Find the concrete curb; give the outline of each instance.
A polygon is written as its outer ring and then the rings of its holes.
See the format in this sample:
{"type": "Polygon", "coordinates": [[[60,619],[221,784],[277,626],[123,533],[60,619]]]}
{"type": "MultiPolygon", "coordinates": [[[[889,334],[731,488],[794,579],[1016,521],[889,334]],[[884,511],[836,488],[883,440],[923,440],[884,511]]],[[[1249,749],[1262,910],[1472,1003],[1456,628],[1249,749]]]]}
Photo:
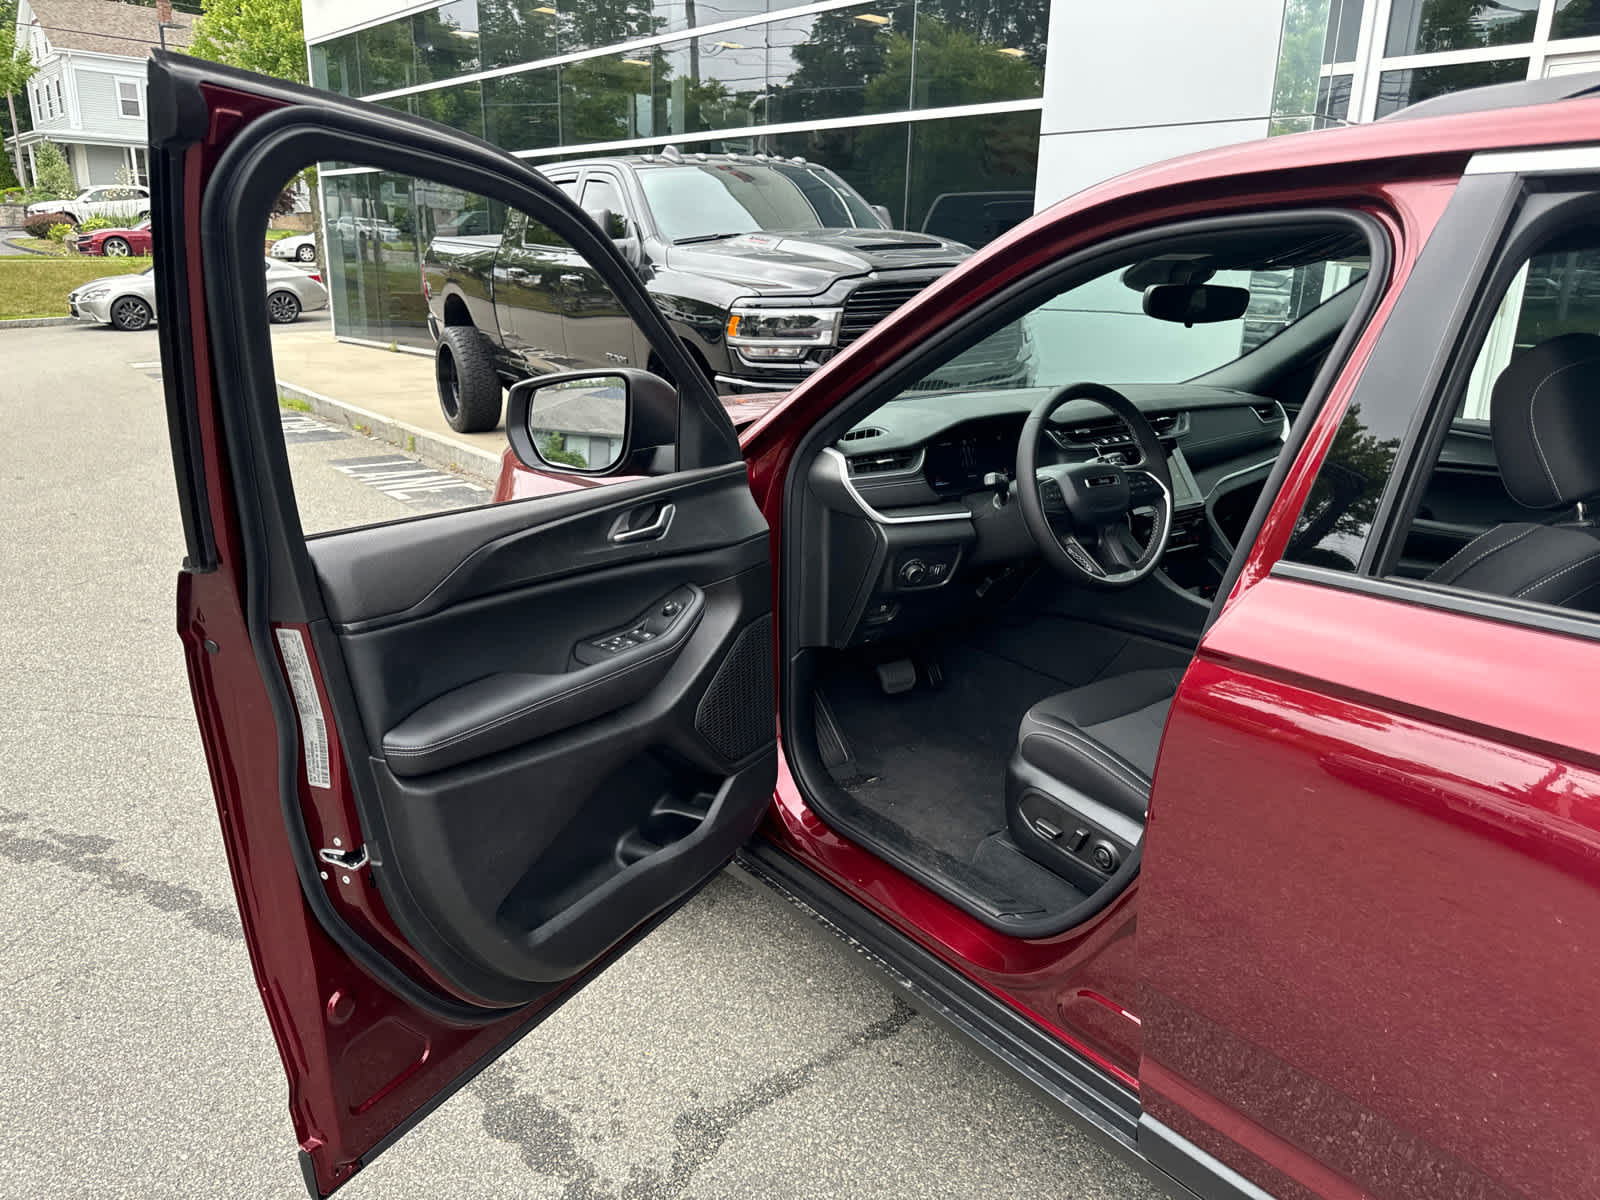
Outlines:
{"type": "Polygon", "coordinates": [[[69,257],[65,255],[58,255],[45,251],[23,246],[10,238],[5,238],[6,242],[16,253],[44,257],[69,257]]]}
{"type": "Polygon", "coordinates": [[[459,473],[492,487],[498,480],[501,464],[501,456],[466,443],[344,402],[279,379],[278,386],[281,395],[305,401],[313,413],[415,455],[434,467],[459,473]]]}
{"type": "Polygon", "coordinates": [[[49,317],[0,320],[0,329],[48,327],[80,323],[74,318],[66,315],[66,317],[49,317]]]}

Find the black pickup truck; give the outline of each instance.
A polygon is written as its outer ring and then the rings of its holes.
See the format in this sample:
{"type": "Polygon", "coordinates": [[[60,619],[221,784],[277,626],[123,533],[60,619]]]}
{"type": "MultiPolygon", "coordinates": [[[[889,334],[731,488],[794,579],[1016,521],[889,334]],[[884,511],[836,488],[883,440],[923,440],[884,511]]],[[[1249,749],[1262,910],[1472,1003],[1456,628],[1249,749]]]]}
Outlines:
{"type": "MultiPolygon", "coordinates": [[[[722,394],[787,391],[886,315],[974,252],[946,238],[890,229],[885,211],[875,208],[833,172],[804,160],[733,154],[682,154],[671,148],[660,154],[559,163],[539,168],[612,236],[680,337],[722,394]]],[[[452,428],[466,433],[493,429],[499,421],[502,386],[542,372],[626,364],[659,371],[642,336],[597,274],[550,229],[513,211],[494,233],[487,212],[431,239],[424,256],[424,273],[441,406],[452,428]]],[[[962,356],[963,382],[1015,378],[1021,347],[986,345],[982,354],[962,356]]]]}

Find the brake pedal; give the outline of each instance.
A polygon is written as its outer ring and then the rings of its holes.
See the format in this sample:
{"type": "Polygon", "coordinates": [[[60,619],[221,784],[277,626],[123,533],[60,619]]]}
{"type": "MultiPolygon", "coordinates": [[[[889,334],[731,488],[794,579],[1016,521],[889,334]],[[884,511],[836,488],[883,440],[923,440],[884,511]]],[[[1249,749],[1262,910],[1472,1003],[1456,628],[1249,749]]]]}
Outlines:
{"type": "Polygon", "coordinates": [[[912,690],[917,684],[917,670],[914,662],[907,658],[902,658],[878,664],[875,669],[880,689],[887,695],[894,695],[912,690]]]}

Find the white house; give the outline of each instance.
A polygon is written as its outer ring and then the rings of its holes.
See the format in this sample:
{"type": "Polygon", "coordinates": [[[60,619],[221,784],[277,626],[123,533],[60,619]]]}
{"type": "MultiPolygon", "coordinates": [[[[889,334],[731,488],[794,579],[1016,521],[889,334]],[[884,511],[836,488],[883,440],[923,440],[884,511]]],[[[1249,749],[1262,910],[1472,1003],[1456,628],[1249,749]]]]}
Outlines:
{"type": "Polygon", "coordinates": [[[188,44],[193,17],[187,13],[173,13],[169,2],[151,8],[109,0],[19,0],[17,11],[17,45],[28,49],[39,70],[27,86],[34,120],[32,130],[7,141],[7,152],[19,141],[32,178],[36,148],[44,141],[54,142],[66,153],[78,188],[128,181],[147,184],[146,60],[151,50],[162,45],[180,49],[188,44]]]}

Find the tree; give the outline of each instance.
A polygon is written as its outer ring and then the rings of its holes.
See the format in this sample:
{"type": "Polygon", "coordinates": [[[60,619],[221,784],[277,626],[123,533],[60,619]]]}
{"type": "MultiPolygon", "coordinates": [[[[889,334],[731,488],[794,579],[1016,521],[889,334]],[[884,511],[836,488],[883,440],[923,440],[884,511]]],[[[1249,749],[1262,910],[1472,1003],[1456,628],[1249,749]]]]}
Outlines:
{"type": "MultiPolygon", "coordinates": [[[[14,5],[4,6],[13,10],[9,15],[0,11],[0,19],[6,22],[0,28],[0,92],[4,92],[11,125],[11,137],[21,133],[13,97],[17,93],[23,92],[27,83],[37,69],[27,48],[16,46],[14,5]]],[[[20,144],[13,144],[18,182],[26,178],[20,144]]]]}
{"type": "Polygon", "coordinates": [[[196,21],[187,53],[269,76],[301,83],[307,82],[307,61],[300,0],[204,0],[202,13],[196,21]]]}
{"type": "Polygon", "coordinates": [[[40,144],[34,152],[36,173],[34,182],[37,189],[53,198],[70,198],[76,191],[70,167],[61,149],[52,142],[47,141],[40,144]]]}

